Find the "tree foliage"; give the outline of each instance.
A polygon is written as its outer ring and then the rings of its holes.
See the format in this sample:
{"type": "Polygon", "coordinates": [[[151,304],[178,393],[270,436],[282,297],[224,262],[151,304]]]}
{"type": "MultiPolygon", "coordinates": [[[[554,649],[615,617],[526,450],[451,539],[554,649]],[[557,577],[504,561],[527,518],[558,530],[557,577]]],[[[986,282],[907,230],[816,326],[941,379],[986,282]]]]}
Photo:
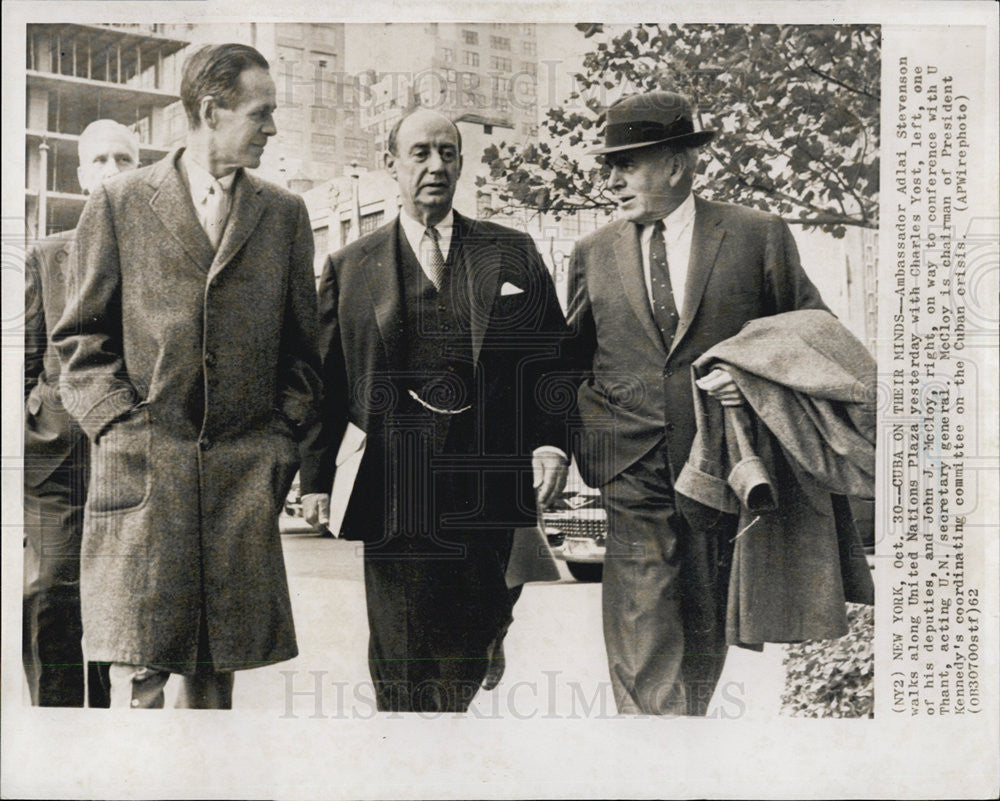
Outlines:
{"type": "Polygon", "coordinates": [[[606,189],[606,170],[585,152],[600,143],[605,108],[621,95],[658,88],[681,92],[693,100],[700,127],[719,131],[715,139],[701,150],[700,180],[715,198],[771,210],[792,223],[815,226],[842,237],[846,226],[878,227],[880,38],[878,26],[797,26],[706,24],[680,25],[640,24],[611,36],[601,24],[578,24],[581,34],[595,43],[576,78],[576,86],[558,107],[547,110],[542,141],[521,146],[502,143],[487,149],[482,160],[490,167],[489,179],[481,179],[506,205],[563,215],[581,209],[612,208],[615,202],[606,189]]]}
{"type": "Polygon", "coordinates": [[[874,706],[873,687],[874,668],[873,651],[874,620],[872,607],[848,603],[849,633],[842,638],[831,641],[809,641],[788,645],[784,662],[786,680],[782,699],[782,714],[799,717],[866,717],[872,715],[874,706]]]}

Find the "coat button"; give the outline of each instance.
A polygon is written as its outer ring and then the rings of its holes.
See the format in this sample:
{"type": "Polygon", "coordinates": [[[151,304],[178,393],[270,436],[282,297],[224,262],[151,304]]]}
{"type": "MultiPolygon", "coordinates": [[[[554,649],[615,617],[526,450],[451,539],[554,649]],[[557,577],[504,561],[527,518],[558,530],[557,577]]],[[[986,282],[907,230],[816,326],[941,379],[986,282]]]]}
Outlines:
{"type": "Polygon", "coordinates": [[[665,369],[663,374],[665,378],[671,378],[675,371],[672,369],[667,368],[669,369],[665,369]]]}
{"type": "Polygon", "coordinates": [[[665,430],[668,432],[673,432],[675,428],[675,426],[673,422],[666,422],[665,426],[665,430]]]}
{"type": "Polygon", "coordinates": [[[209,438],[203,438],[199,443],[201,450],[204,451],[210,450],[213,444],[209,438]]]}
{"type": "Polygon", "coordinates": [[[214,352],[209,351],[204,354],[204,362],[205,366],[210,367],[214,367],[216,363],[216,358],[214,352]]]}

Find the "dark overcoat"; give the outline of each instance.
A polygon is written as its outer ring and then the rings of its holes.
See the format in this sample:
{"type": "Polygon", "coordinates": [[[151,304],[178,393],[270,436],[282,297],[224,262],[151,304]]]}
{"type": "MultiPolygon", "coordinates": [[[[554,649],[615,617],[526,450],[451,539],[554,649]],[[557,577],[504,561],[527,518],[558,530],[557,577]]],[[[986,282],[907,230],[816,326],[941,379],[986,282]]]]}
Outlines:
{"type": "Polygon", "coordinates": [[[205,620],[211,661],[216,670],[235,670],[292,658],[297,652],[276,516],[299,463],[295,431],[311,422],[319,392],[312,234],[302,199],[243,172],[236,178],[231,212],[219,248],[215,252],[199,223],[175,152],[160,162],[108,182],[89,199],[79,224],[74,263],[78,283],[52,338],[61,358],[63,399],[93,443],[91,486],[85,516],[81,587],[86,646],[91,659],[150,665],[177,672],[193,672],[198,657],[199,621],[205,620]]]}
{"type": "Polygon", "coordinates": [[[48,347],[48,335],[64,310],[70,250],[75,232],[69,231],[48,237],[36,243],[27,254],[25,268],[25,433],[24,452],[25,487],[37,488],[56,471],[61,469],[75,471],[86,469],[87,441],[83,432],[66,411],[59,395],[59,362],[55,350],[48,347]]]}

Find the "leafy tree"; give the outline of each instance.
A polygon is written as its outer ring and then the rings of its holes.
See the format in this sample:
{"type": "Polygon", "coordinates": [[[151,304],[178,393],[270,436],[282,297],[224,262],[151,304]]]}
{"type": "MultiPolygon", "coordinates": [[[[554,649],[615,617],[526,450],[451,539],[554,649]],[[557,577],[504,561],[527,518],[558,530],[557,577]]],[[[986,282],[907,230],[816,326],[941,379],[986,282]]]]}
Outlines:
{"type": "Polygon", "coordinates": [[[720,132],[703,150],[699,171],[714,197],[778,212],[790,223],[818,227],[840,238],[847,226],[878,227],[880,63],[879,26],[797,26],[706,24],[678,25],[640,24],[613,35],[600,24],[577,24],[578,31],[594,42],[572,91],[560,106],[547,110],[543,140],[520,147],[504,143],[486,149],[483,160],[489,167],[489,178],[479,178],[509,208],[526,208],[559,216],[581,209],[613,208],[615,202],[606,189],[606,170],[586,150],[599,144],[606,106],[620,95],[660,88],[681,92],[692,99],[701,127],[720,132]]]}

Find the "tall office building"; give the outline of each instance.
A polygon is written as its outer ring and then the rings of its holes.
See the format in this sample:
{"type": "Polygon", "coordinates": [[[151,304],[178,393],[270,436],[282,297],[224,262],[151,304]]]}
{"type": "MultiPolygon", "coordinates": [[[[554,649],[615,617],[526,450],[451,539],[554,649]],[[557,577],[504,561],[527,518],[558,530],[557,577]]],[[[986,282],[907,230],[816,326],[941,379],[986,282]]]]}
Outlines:
{"type": "Polygon", "coordinates": [[[349,28],[348,71],[362,75],[361,102],[363,124],[374,133],[376,153],[384,151],[389,130],[407,108],[417,104],[438,110],[454,119],[462,118],[505,129],[504,136],[509,142],[522,142],[538,135],[538,64],[536,26],[532,23],[389,23],[353,25],[349,28]]]}
{"type": "MultiPolygon", "coordinates": [[[[195,23],[171,26],[175,36],[186,39],[194,46],[207,43],[238,42],[256,47],[269,62],[277,90],[276,135],[265,150],[258,173],[282,185],[302,190],[332,178],[342,176],[356,165],[366,169],[375,166],[371,134],[361,127],[356,81],[344,71],[345,25],[341,23],[246,23],[195,23]]],[[[178,144],[183,138],[186,124],[182,108],[172,110],[173,139],[178,144]]]]}
{"type": "Polygon", "coordinates": [[[147,164],[164,156],[171,137],[165,109],[178,100],[179,66],[187,42],[167,35],[162,26],[151,24],[102,25],[60,23],[27,25],[25,172],[25,212],[27,235],[31,238],[74,228],[86,200],[77,180],[77,143],[80,132],[91,122],[100,118],[111,118],[136,130],[141,142],[140,161],[147,164]]]}

